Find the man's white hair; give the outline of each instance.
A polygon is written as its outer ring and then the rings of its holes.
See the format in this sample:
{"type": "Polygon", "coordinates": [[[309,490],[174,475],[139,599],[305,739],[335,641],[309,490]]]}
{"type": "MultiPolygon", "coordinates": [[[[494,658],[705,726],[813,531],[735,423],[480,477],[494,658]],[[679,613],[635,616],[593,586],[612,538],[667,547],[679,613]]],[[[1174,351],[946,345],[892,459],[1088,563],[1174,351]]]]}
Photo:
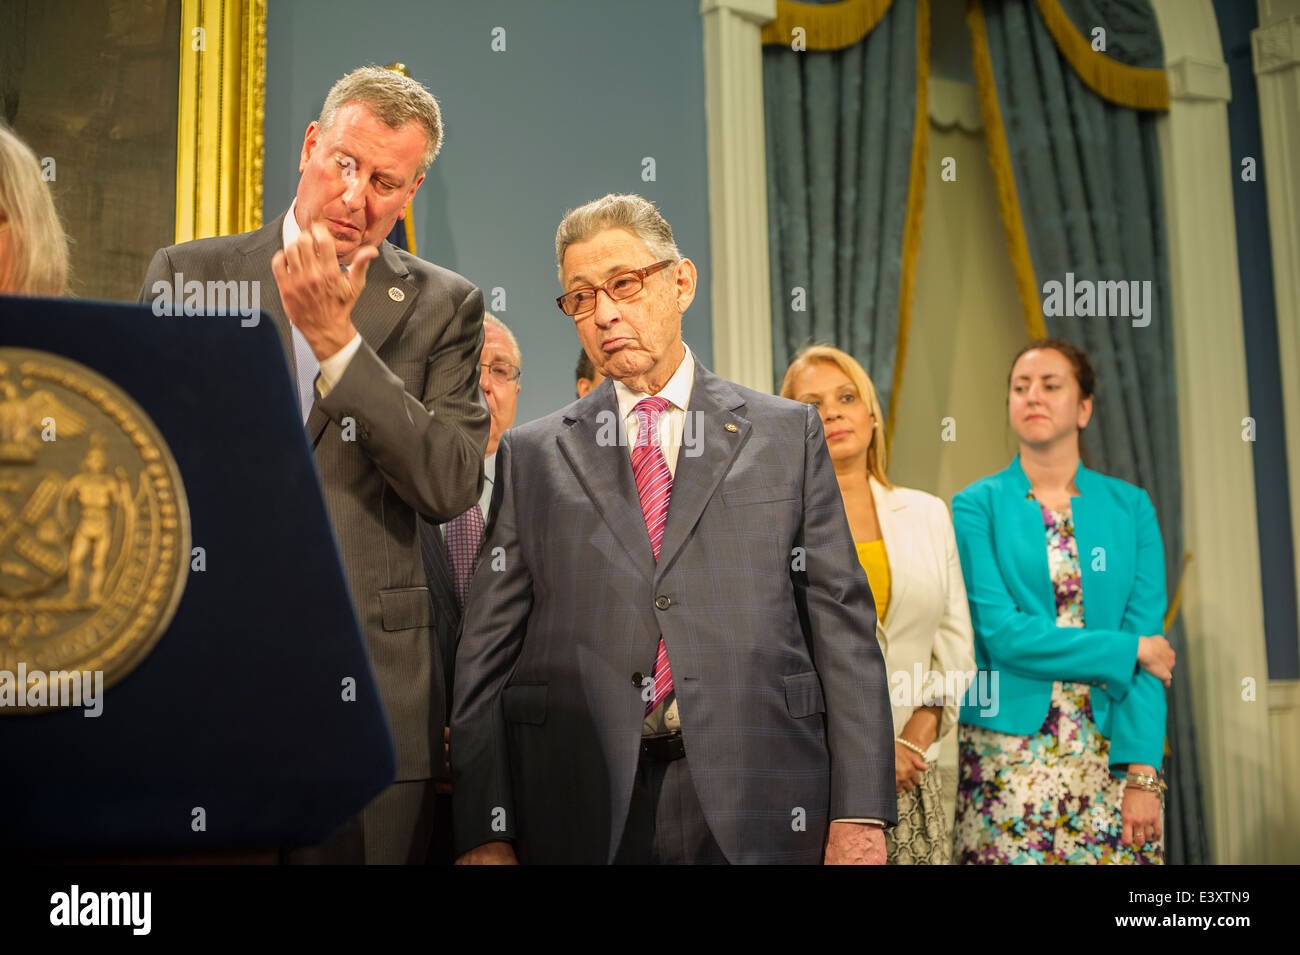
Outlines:
{"type": "Polygon", "coordinates": [[[557,273],[563,283],[563,262],[566,249],[569,245],[590,239],[600,232],[612,228],[624,229],[639,238],[656,260],[680,261],[682,257],[675,243],[671,228],[652,202],[636,194],[609,194],[566,212],[557,230],[556,239],[557,273]]]}
{"type": "Polygon", "coordinates": [[[505,336],[509,343],[512,351],[515,366],[522,371],[522,356],[519,344],[515,336],[503,321],[490,313],[484,312],[484,325],[485,329],[490,326],[498,330],[505,336]]]}

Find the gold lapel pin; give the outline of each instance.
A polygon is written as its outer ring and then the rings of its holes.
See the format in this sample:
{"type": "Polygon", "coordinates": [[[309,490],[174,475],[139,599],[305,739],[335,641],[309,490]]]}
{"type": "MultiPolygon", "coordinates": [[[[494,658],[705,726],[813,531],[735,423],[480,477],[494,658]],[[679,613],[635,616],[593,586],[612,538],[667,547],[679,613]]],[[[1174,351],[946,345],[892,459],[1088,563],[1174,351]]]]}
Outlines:
{"type": "Polygon", "coordinates": [[[738,427],[733,423],[725,423],[725,429],[729,432],[734,433],[738,431],[738,427]]]}
{"type": "Polygon", "coordinates": [[[402,302],[406,296],[403,290],[397,287],[390,287],[388,291],[389,298],[396,302],[402,302]]]}

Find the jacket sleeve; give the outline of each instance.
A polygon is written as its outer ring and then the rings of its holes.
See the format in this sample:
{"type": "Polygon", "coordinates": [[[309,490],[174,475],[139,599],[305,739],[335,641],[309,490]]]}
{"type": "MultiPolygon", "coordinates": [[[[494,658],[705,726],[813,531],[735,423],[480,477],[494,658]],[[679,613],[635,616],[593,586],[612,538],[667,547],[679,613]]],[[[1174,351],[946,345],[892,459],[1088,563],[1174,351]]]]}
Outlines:
{"type": "Polygon", "coordinates": [[[1006,670],[1032,679],[1084,682],[1105,686],[1104,692],[1117,700],[1127,694],[1136,667],[1137,635],[1118,630],[1056,626],[1054,619],[1021,611],[1004,577],[1015,572],[1013,568],[1004,566],[995,550],[989,487],[984,486],[959,492],[953,499],[954,527],[975,638],[992,668],[1006,670]]]}
{"type": "Polygon", "coordinates": [[[173,280],[173,270],[167,248],[160,248],[155,253],[148,268],[138,299],[138,304],[149,304],[153,302],[156,294],[153,289],[156,282],[161,281],[166,281],[170,290],[170,284],[173,280]]]}
{"type": "Polygon", "coordinates": [[[876,615],[866,576],[857,560],[819,416],[809,405],[805,422],[802,543],[806,554],[806,575],[792,575],[808,644],[824,691],[831,776],[830,819],[876,819],[896,823],[893,726],[883,655],[875,636],[876,615]]]}
{"type": "MultiPolygon", "coordinates": [[[[1111,746],[1109,755],[1111,767],[1129,763],[1148,764],[1157,768],[1162,765],[1166,730],[1167,703],[1165,689],[1158,679],[1140,668],[1132,675],[1128,694],[1113,704],[1110,729],[1111,746]]],[[[1136,574],[1120,628],[1138,636],[1163,635],[1166,594],[1164,549],[1156,515],[1147,493],[1142,491],[1136,509],[1137,547],[1136,574]]]]}
{"type": "Polygon", "coordinates": [[[489,841],[515,839],[517,833],[501,695],[521,651],[533,598],[532,577],[522,557],[515,497],[516,477],[512,469],[511,434],[508,430],[499,441],[490,517],[465,610],[456,657],[450,739],[453,780],[453,821],[458,855],[489,841]]]}
{"type": "MultiPolygon", "coordinates": [[[[945,505],[936,498],[931,519],[938,526],[946,570],[946,604],[932,648],[930,669],[945,676],[945,685],[964,689],[974,677],[976,665],[973,649],[973,634],[965,586],[952,523],[945,505]]],[[[945,694],[937,739],[943,738],[957,722],[961,700],[959,696],[951,697],[945,694]]]]}
{"type": "Polygon", "coordinates": [[[483,302],[480,290],[472,286],[428,356],[422,398],[409,394],[402,379],[391,371],[368,343],[362,342],[340,379],[316,405],[338,424],[347,416],[355,419],[357,443],[402,500],[423,516],[437,523],[449,521],[475,504],[482,490],[484,454],[488,440],[489,414],[479,397],[479,357],[482,346],[483,302]]]}

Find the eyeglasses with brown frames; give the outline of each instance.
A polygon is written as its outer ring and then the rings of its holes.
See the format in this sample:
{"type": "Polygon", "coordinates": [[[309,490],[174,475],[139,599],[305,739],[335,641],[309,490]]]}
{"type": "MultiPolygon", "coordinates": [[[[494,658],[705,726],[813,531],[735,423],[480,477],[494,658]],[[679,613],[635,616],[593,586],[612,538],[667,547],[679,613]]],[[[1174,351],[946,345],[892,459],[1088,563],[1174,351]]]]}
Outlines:
{"type": "Polygon", "coordinates": [[[599,291],[604,291],[613,302],[628,299],[643,290],[645,278],[671,265],[675,264],[675,260],[663,260],[652,265],[620,273],[612,277],[600,286],[582,286],[560,296],[555,300],[563,313],[575,319],[595,309],[599,291]]]}

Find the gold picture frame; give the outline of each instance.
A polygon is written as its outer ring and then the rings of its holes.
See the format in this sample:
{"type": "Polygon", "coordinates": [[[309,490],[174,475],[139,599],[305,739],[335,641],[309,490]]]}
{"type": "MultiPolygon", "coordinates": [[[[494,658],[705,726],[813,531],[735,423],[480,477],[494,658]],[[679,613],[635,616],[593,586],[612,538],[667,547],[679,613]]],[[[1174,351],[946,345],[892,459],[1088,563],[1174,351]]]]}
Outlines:
{"type": "Polygon", "coordinates": [[[178,105],[175,242],[240,233],[259,228],[262,223],[262,178],[264,150],[266,0],[182,0],[178,105]]]}

